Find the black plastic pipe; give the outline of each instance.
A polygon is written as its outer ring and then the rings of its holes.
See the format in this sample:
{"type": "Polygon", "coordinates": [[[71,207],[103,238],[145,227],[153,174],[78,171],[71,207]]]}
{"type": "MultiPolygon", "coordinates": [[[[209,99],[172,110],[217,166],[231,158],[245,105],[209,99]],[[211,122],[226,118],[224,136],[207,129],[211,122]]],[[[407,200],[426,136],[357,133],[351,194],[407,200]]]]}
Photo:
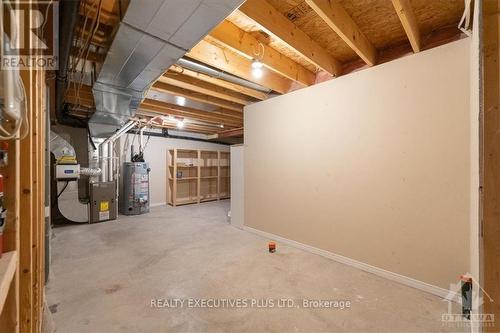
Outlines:
{"type": "Polygon", "coordinates": [[[60,6],[59,29],[59,68],[56,77],[56,92],[55,90],[56,99],[55,110],[57,122],[66,125],[76,127],[86,127],[86,123],[78,119],[70,116],[65,112],[64,97],[64,93],[66,89],[69,58],[72,47],[72,43],[74,35],[74,30],[78,17],[80,4],[80,0],[60,0],[60,6]]]}

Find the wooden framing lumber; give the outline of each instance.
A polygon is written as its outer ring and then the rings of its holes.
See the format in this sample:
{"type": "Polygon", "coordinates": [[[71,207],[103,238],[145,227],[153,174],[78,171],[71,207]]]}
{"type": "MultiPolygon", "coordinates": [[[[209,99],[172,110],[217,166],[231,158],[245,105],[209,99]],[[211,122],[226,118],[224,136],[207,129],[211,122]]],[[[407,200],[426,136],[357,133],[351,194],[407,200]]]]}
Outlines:
{"type": "Polygon", "coordinates": [[[377,56],[377,50],[361,31],[357,25],[343,7],[337,0],[306,0],[306,2],[322,19],[331,28],[369,65],[371,66],[375,65],[377,56]]]}
{"type": "Polygon", "coordinates": [[[202,40],[187,53],[186,56],[224,71],[247,80],[261,85],[275,91],[283,94],[288,92],[291,89],[292,81],[266,68],[263,68],[263,75],[259,79],[252,74],[252,61],[227,49],[226,50],[205,40],[202,40]]]}
{"type": "Polygon", "coordinates": [[[399,18],[406,33],[413,50],[416,53],[421,51],[421,42],[420,33],[417,21],[409,0],[392,0],[393,5],[399,18]]]}
{"type": "Polygon", "coordinates": [[[208,95],[176,86],[159,81],[153,84],[152,89],[155,90],[168,93],[179,96],[181,96],[204,103],[221,107],[231,110],[243,112],[243,108],[241,105],[218,98],[208,95]]]}
{"type": "Polygon", "coordinates": [[[293,23],[284,16],[265,0],[247,0],[243,5],[239,7],[239,11],[246,16],[257,23],[267,33],[276,37],[295,50],[315,65],[334,76],[341,75],[342,66],[335,58],[308,36],[293,23]]]}
{"type": "MultiPolygon", "coordinates": [[[[150,98],[144,100],[139,108],[145,111],[149,111],[164,115],[166,114],[176,116],[184,117],[195,120],[198,119],[203,122],[207,122],[219,125],[222,124],[225,126],[241,126],[243,119],[243,114],[241,111],[237,111],[221,108],[214,111],[205,111],[155,100],[150,98]]],[[[91,108],[95,107],[94,106],[93,96],[89,86],[81,86],[79,103],[91,108]]],[[[66,102],[77,105],[76,96],[71,88],[66,98],[66,102]]]]}
{"type": "Polygon", "coordinates": [[[255,98],[259,100],[266,100],[269,96],[264,92],[263,92],[243,86],[227,81],[188,69],[182,67],[177,65],[172,65],[169,71],[171,72],[180,73],[205,82],[211,83],[220,87],[227,89],[255,98]]]}
{"type": "Polygon", "coordinates": [[[186,107],[179,106],[174,104],[166,103],[148,99],[141,104],[140,109],[147,111],[150,111],[165,115],[166,114],[176,116],[193,118],[202,121],[208,122],[220,125],[220,124],[232,126],[237,126],[243,123],[243,118],[230,118],[219,112],[213,112],[203,111],[186,107]]]}
{"type": "Polygon", "coordinates": [[[257,40],[253,35],[242,30],[232,23],[228,21],[223,21],[212,31],[208,37],[213,39],[234,51],[250,59],[259,58],[266,67],[280,74],[305,86],[309,86],[315,84],[315,74],[296,62],[257,40]],[[256,55],[256,52],[263,52],[260,58],[256,55]]]}
{"type": "Polygon", "coordinates": [[[241,94],[218,86],[186,75],[169,71],[159,78],[158,81],[196,92],[225,100],[233,103],[237,103],[243,105],[248,105],[255,101],[255,100],[241,94]]]}
{"type": "Polygon", "coordinates": [[[500,147],[498,143],[500,138],[500,72],[499,68],[500,56],[500,0],[483,0],[483,9],[482,32],[484,45],[479,57],[482,57],[481,80],[482,89],[480,98],[483,104],[479,118],[480,122],[479,128],[482,130],[480,134],[480,186],[481,192],[480,200],[481,214],[479,219],[482,225],[480,229],[482,238],[482,249],[483,288],[493,300],[489,302],[489,298],[484,296],[483,313],[493,315],[497,322],[494,326],[484,325],[483,332],[498,332],[498,322],[500,315],[500,285],[499,281],[500,271],[500,202],[497,197],[500,190],[500,147]]]}
{"type": "Polygon", "coordinates": [[[243,136],[244,132],[243,126],[239,128],[236,128],[218,132],[219,133],[214,134],[212,138],[220,138],[235,137],[239,137],[243,136]]]}

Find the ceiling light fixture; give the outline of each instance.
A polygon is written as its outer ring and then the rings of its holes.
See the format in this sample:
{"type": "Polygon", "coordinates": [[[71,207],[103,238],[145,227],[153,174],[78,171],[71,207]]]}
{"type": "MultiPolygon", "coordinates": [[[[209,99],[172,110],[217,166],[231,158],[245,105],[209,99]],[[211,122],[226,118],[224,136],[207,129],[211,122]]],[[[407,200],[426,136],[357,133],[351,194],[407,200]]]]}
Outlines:
{"type": "Polygon", "coordinates": [[[182,96],[176,96],[176,100],[177,104],[181,106],[185,106],[186,102],[186,98],[182,96]]]}
{"type": "Polygon", "coordinates": [[[262,77],[263,75],[263,63],[257,59],[254,59],[251,66],[252,68],[252,75],[256,78],[258,79],[262,77]]]}

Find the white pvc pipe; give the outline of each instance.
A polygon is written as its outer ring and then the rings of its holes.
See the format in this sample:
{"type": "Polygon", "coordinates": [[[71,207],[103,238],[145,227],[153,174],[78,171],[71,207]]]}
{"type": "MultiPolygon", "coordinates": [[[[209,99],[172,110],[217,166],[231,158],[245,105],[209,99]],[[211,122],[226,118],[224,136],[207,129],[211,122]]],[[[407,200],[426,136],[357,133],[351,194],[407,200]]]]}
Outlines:
{"type": "Polygon", "coordinates": [[[99,154],[101,173],[100,179],[101,181],[105,181],[107,180],[108,166],[107,159],[109,155],[108,152],[108,147],[107,143],[102,142],[99,146],[99,154]]]}
{"type": "Polygon", "coordinates": [[[107,181],[113,181],[114,175],[114,159],[113,161],[114,154],[114,146],[113,142],[115,141],[112,141],[108,142],[108,177],[107,181]]]}
{"type": "Polygon", "coordinates": [[[98,148],[99,150],[100,166],[102,171],[101,175],[100,180],[104,182],[107,181],[112,181],[114,177],[113,152],[113,144],[115,140],[125,133],[130,129],[135,126],[136,122],[132,120],[128,122],[115,133],[100,144],[98,148]]]}

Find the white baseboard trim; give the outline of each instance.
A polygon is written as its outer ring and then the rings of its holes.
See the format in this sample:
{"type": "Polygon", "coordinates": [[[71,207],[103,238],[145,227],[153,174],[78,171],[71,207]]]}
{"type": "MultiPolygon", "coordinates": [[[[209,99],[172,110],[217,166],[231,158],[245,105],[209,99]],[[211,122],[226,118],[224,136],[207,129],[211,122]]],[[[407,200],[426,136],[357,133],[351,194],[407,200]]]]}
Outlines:
{"type": "Polygon", "coordinates": [[[451,298],[456,302],[460,302],[460,295],[457,294],[449,290],[436,286],[402,275],[389,271],[337,254],[308,245],[292,240],[273,234],[246,226],[243,226],[243,229],[250,232],[266,238],[281,242],[290,246],[310,252],[356,268],[399,283],[418,289],[443,298],[451,298]]]}
{"type": "Polygon", "coordinates": [[[164,206],[168,203],[164,202],[159,202],[161,203],[154,203],[150,204],[150,207],[164,206]]]}

